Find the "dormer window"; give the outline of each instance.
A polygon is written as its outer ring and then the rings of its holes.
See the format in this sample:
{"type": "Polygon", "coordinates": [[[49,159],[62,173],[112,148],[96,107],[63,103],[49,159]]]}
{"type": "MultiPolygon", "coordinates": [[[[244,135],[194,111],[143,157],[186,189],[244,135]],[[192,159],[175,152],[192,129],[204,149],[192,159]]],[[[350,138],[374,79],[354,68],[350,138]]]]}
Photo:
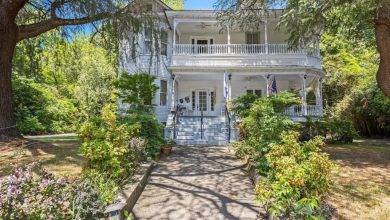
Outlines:
{"type": "Polygon", "coordinates": [[[260,32],[246,32],[246,44],[260,44],[260,32]]]}

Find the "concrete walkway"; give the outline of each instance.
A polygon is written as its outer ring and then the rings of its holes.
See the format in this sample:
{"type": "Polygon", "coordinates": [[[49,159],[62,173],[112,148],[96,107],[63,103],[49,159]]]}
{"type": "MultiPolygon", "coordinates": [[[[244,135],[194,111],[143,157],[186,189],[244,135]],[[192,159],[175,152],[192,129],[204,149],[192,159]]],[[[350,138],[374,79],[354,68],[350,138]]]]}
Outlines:
{"type": "Polygon", "coordinates": [[[183,146],[173,148],[173,153],[168,157],[160,161],[159,165],[153,172],[149,182],[134,208],[133,213],[136,219],[160,220],[165,219],[175,220],[198,219],[208,219],[212,220],[225,219],[256,219],[259,208],[254,201],[254,187],[248,177],[242,170],[241,162],[229,153],[226,147],[183,146]]]}

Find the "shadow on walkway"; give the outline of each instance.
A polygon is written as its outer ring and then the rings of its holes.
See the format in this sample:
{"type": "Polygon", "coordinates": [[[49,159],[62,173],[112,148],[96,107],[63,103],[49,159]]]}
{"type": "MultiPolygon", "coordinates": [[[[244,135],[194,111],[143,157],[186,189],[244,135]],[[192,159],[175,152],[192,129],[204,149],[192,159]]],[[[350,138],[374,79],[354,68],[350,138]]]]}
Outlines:
{"type": "Polygon", "coordinates": [[[184,146],[174,147],[173,153],[168,157],[162,160],[157,168],[153,172],[148,184],[138,201],[133,210],[136,219],[170,219],[174,220],[179,219],[255,219],[259,211],[259,206],[255,204],[253,186],[247,176],[242,170],[242,163],[228,152],[227,147],[184,146]]]}

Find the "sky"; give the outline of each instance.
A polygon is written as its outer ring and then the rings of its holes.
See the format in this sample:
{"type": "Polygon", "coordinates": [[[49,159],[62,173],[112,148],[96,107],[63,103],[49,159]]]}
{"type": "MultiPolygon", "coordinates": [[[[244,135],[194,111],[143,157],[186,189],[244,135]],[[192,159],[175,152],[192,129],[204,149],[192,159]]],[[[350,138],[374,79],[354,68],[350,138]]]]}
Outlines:
{"type": "Polygon", "coordinates": [[[185,9],[213,9],[213,5],[215,1],[216,0],[185,0],[185,9]]]}

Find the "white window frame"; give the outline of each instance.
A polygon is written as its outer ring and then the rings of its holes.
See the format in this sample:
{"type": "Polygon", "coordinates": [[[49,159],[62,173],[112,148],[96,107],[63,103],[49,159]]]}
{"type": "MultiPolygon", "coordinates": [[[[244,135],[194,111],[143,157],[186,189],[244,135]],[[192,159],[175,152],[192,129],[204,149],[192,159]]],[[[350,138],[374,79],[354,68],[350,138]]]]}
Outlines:
{"type": "Polygon", "coordinates": [[[159,100],[160,98],[159,103],[160,101],[159,105],[162,106],[168,106],[168,80],[164,79],[161,79],[160,82],[160,95],[159,100]],[[163,80],[166,84],[166,91],[163,91],[162,88],[163,80]],[[162,97],[165,96],[165,102],[163,105],[162,100],[163,100],[162,97]]]}
{"type": "Polygon", "coordinates": [[[161,49],[160,54],[164,56],[168,56],[168,31],[163,29],[164,30],[161,30],[160,42],[161,40],[160,48],[161,46],[160,51],[161,49]],[[162,34],[165,33],[166,35],[166,41],[164,42],[163,43],[162,34]],[[165,53],[163,53],[163,48],[165,48],[165,53]]]}

